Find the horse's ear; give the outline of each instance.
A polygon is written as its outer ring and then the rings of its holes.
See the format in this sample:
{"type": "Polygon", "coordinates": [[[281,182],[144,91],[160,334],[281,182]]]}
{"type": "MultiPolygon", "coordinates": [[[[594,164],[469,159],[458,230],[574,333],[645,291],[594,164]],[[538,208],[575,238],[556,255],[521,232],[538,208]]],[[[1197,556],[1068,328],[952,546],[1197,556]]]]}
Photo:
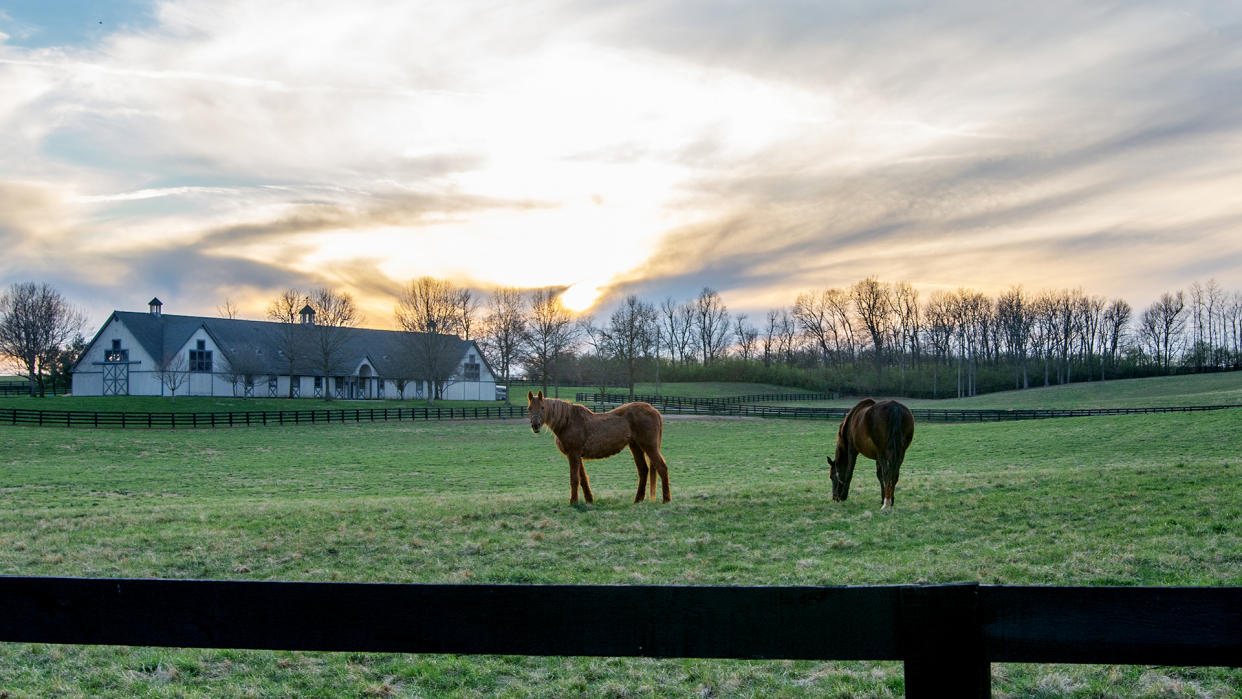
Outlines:
{"type": "Polygon", "coordinates": [[[532,392],[528,391],[527,397],[529,402],[531,400],[534,398],[534,394],[532,392]]]}
{"type": "Polygon", "coordinates": [[[541,389],[540,392],[539,390],[537,396],[541,401],[544,397],[544,395],[541,389]]]}
{"type": "Polygon", "coordinates": [[[826,457],[827,462],[830,466],[835,468],[835,464],[832,458],[827,456],[826,457]]]}

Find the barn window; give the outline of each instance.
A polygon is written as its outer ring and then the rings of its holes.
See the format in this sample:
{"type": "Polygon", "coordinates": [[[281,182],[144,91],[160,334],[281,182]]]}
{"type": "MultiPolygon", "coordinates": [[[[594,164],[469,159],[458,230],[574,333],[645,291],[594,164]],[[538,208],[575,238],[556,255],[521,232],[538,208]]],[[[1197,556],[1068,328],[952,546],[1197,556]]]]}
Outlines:
{"type": "Polygon", "coordinates": [[[467,381],[479,381],[480,377],[480,365],[473,355],[468,355],[465,363],[463,366],[463,378],[467,381]]]}
{"type": "Polygon", "coordinates": [[[196,349],[189,351],[189,357],[190,371],[195,372],[203,372],[210,373],[212,370],[212,364],[213,352],[206,349],[206,344],[204,340],[198,340],[196,349]]]}
{"type": "Polygon", "coordinates": [[[111,349],[105,352],[105,362],[123,362],[128,361],[128,350],[121,348],[121,340],[117,339],[113,339],[111,349]]]}

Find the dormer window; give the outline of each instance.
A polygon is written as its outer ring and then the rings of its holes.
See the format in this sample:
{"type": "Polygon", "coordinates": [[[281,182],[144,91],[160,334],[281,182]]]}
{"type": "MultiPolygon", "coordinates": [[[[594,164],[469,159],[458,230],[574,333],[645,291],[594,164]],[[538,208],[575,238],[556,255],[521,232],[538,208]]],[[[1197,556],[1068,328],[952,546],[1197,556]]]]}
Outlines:
{"type": "Polygon", "coordinates": [[[201,339],[197,341],[195,349],[189,351],[189,364],[191,372],[199,372],[208,373],[212,372],[212,366],[213,352],[206,349],[206,341],[201,339]]]}
{"type": "Polygon", "coordinates": [[[117,339],[113,339],[111,348],[105,352],[105,362],[123,362],[128,361],[128,350],[121,348],[121,340],[117,339]]]}
{"type": "Polygon", "coordinates": [[[480,366],[473,354],[469,354],[463,366],[463,378],[467,381],[478,381],[480,377],[480,366]]]}

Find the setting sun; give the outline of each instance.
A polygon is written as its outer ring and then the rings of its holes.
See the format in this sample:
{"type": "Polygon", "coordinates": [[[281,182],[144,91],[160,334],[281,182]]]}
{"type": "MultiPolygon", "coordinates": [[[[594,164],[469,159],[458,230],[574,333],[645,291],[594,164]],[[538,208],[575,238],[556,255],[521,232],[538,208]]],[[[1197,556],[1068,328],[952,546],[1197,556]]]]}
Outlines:
{"type": "Polygon", "coordinates": [[[579,282],[572,285],[561,294],[560,299],[565,308],[576,313],[588,310],[599,298],[603,290],[600,286],[587,282],[579,282]]]}

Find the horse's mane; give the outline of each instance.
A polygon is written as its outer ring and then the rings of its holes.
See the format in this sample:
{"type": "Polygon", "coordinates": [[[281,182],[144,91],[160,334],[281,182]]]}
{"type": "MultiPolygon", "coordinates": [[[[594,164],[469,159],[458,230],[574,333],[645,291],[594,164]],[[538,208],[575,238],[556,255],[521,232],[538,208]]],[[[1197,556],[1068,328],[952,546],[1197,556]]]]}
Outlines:
{"type": "Polygon", "coordinates": [[[544,424],[554,431],[558,431],[575,420],[575,414],[580,408],[584,417],[590,415],[591,411],[584,406],[559,399],[543,398],[544,424]]]}

